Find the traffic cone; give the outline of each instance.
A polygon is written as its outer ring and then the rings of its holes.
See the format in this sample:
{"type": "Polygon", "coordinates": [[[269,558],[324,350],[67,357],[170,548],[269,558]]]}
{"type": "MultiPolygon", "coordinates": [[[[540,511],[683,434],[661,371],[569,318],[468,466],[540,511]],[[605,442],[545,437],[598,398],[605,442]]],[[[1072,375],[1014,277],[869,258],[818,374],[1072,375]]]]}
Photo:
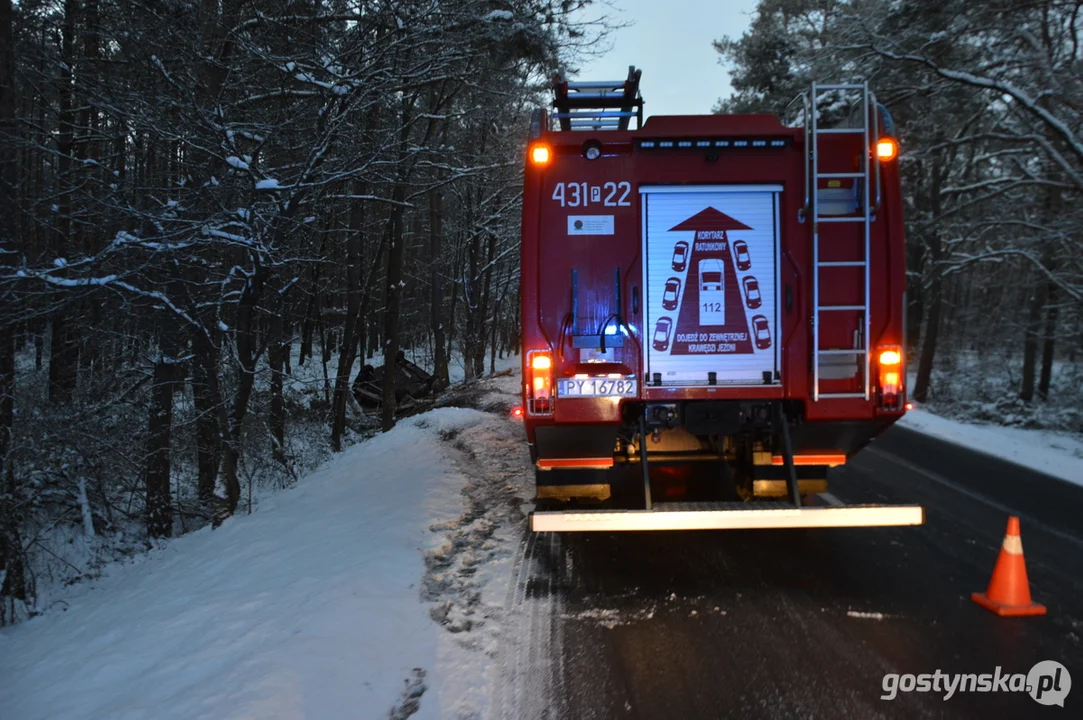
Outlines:
{"type": "Polygon", "coordinates": [[[970,599],[1000,616],[1033,616],[1046,614],[1046,607],[1033,601],[1030,593],[1020,533],[1019,517],[1011,516],[1008,521],[1007,531],[987,591],[983,593],[973,593],[970,599]]]}

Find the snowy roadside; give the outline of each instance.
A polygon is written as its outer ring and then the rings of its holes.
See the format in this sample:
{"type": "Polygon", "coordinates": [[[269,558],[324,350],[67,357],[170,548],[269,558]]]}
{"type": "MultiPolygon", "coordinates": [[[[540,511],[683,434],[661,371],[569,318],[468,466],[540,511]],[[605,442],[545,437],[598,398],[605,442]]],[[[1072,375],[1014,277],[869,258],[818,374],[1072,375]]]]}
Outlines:
{"type": "Polygon", "coordinates": [[[66,612],[57,610],[0,632],[0,703],[6,717],[104,719],[273,718],[442,717],[485,717],[498,673],[493,662],[514,554],[523,531],[522,504],[529,475],[520,426],[508,420],[505,409],[513,403],[519,380],[513,376],[480,382],[470,404],[489,410],[442,408],[404,420],[394,430],[354,446],[288,490],[264,498],[255,514],[233,518],[217,530],[202,529],[166,544],[135,563],[115,565],[71,599],[66,612]]]}
{"type": "Polygon", "coordinates": [[[943,417],[921,409],[910,410],[899,422],[900,425],[1011,462],[1054,476],[1083,487],[1083,443],[1072,435],[1045,430],[1037,430],[969,423],[943,417]]]}

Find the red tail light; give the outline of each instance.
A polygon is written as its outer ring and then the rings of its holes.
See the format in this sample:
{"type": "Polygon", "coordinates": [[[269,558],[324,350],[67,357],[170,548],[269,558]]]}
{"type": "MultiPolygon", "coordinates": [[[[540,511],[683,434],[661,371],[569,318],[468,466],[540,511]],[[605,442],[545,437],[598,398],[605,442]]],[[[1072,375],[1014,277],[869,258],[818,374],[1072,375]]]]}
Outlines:
{"type": "Polygon", "coordinates": [[[528,353],[528,372],[529,376],[526,380],[526,411],[532,415],[552,415],[552,362],[548,352],[540,351],[528,353]]]}
{"type": "Polygon", "coordinates": [[[902,373],[903,371],[901,346],[880,346],[878,356],[879,378],[881,405],[884,409],[898,409],[903,389],[902,373]]]}

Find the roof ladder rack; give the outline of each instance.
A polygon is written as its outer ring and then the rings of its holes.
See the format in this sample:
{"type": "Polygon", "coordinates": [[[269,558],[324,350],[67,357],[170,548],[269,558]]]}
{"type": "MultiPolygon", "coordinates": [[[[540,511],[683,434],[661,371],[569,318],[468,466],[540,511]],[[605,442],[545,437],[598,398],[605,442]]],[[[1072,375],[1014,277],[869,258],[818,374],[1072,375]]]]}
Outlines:
{"type": "Polygon", "coordinates": [[[554,100],[553,104],[556,111],[551,116],[558,121],[562,131],[581,130],[628,130],[632,117],[636,118],[638,128],[642,124],[643,100],[638,88],[642,71],[630,66],[627,80],[615,81],[568,81],[558,74],[553,77],[554,100]]]}

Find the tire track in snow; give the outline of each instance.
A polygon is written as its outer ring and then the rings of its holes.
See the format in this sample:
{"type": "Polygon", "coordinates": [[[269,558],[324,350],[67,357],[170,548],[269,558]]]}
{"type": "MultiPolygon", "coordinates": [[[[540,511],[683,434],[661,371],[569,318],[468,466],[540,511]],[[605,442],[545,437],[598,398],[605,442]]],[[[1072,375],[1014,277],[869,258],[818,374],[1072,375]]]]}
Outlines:
{"type": "MultiPolygon", "coordinates": [[[[566,615],[565,610],[565,590],[568,579],[570,558],[562,544],[562,536],[558,534],[550,534],[550,556],[555,560],[556,580],[550,584],[550,610],[549,617],[551,657],[556,659],[551,664],[550,684],[546,690],[552,717],[559,718],[567,717],[567,694],[563,692],[564,650],[564,634],[563,619],[566,615]]],[[[550,572],[549,578],[554,578],[554,573],[550,572]]]]}
{"type": "Polygon", "coordinates": [[[516,550],[513,570],[514,581],[509,585],[505,605],[505,616],[502,624],[499,649],[501,672],[496,687],[497,700],[494,704],[494,718],[517,718],[516,709],[520,703],[521,689],[523,683],[520,672],[524,665],[523,657],[524,645],[520,640],[525,622],[522,614],[525,603],[526,559],[533,541],[533,535],[528,532],[521,537],[516,550]]]}
{"type": "Polygon", "coordinates": [[[470,715],[517,720],[545,720],[566,716],[558,702],[563,662],[563,631],[560,595],[566,573],[564,554],[559,535],[537,535],[528,530],[523,511],[529,510],[533,487],[533,466],[525,452],[521,426],[506,419],[508,408],[518,400],[518,379],[496,378],[482,381],[466,403],[505,419],[485,422],[457,433],[441,433],[441,438],[453,449],[457,469],[473,479],[464,489],[467,509],[458,520],[432,527],[445,535],[447,543],[428,554],[427,599],[433,602],[434,618],[454,633],[461,643],[478,634],[495,636],[494,661],[486,675],[490,683],[488,711],[470,715]],[[480,576],[493,558],[490,542],[498,544],[497,559],[503,566],[498,573],[507,582],[502,604],[481,598],[486,583],[475,580],[473,569],[478,567],[480,576]]]}
{"type": "Polygon", "coordinates": [[[563,648],[560,605],[561,561],[555,568],[553,561],[563,554],[559,536],[534,534],[526,530],[516,558],[515,585],[509,588],[505,621],[501,638],[502,680],[498,688],[497,717],[512,720],[548,720],[564,716],[559,705],[563,648]]]}

